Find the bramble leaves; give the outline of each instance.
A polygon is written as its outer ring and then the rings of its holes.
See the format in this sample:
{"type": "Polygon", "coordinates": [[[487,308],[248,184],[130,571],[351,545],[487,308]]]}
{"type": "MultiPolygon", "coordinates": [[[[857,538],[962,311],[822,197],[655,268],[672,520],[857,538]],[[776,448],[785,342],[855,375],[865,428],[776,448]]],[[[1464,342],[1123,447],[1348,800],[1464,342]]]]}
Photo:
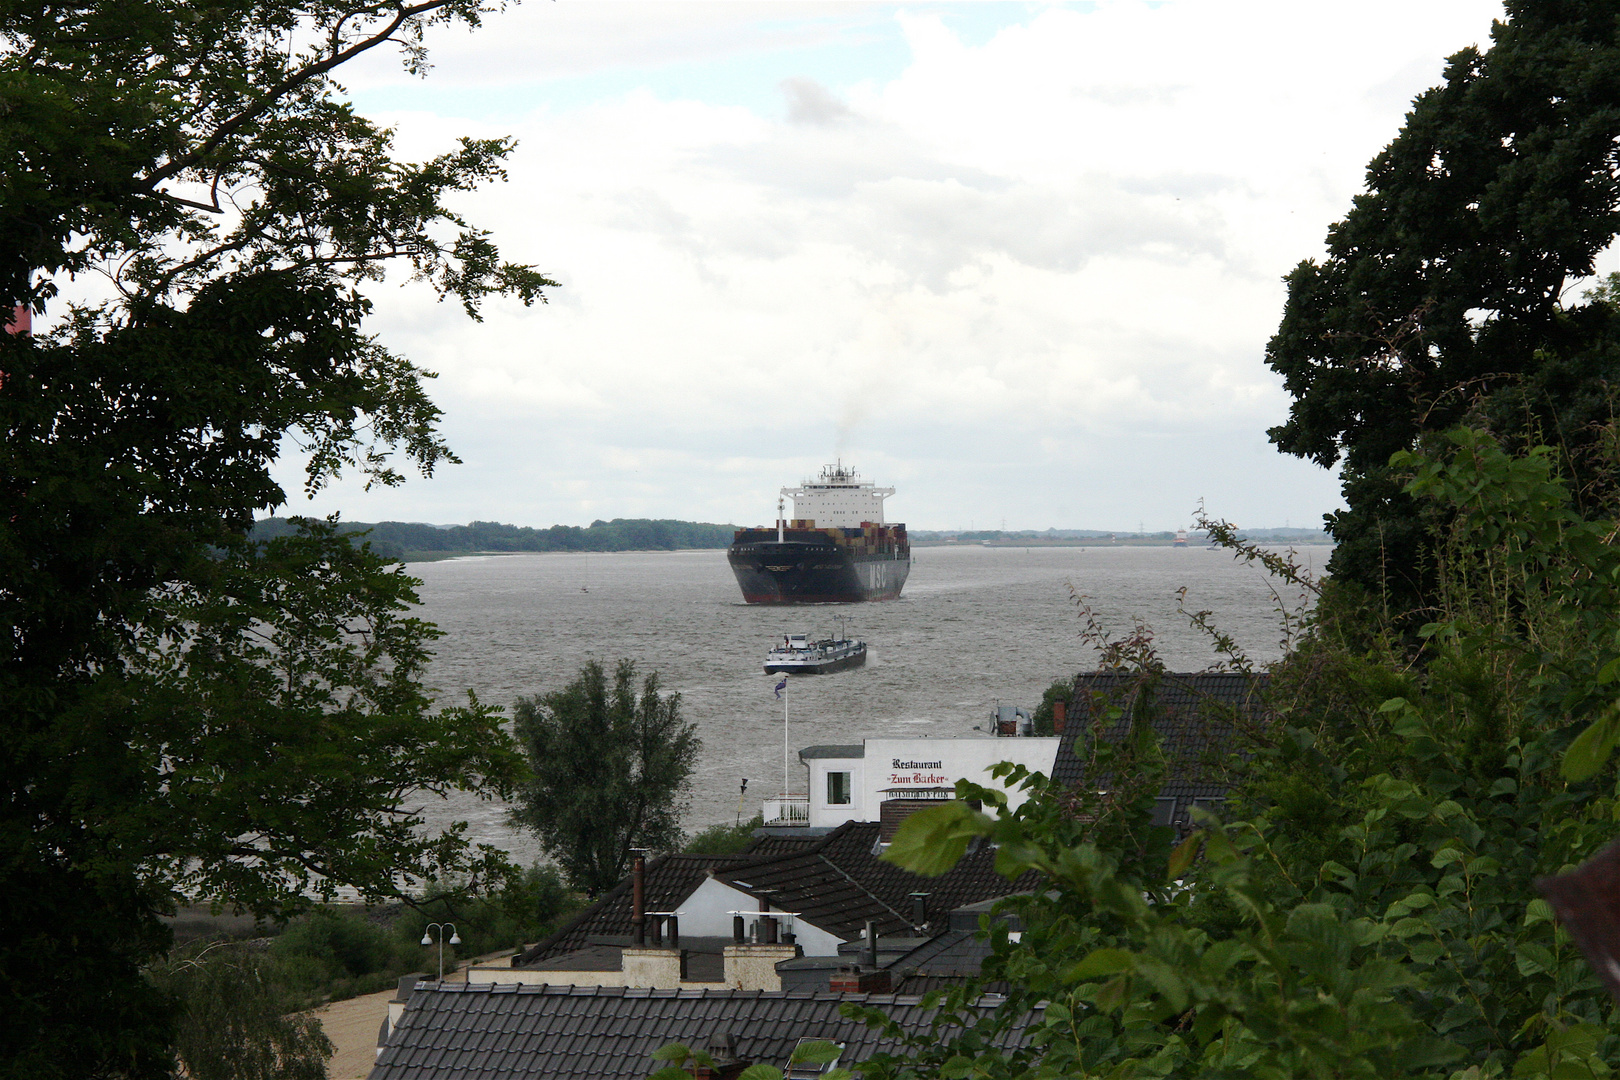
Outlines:
{"type": "MultiPolygon", "coordinates": [[[[1575,519],[1542,454],[1515,460],[1483,433],[1449,439],[1455,451],[1436,461],[1416,454],[1406,463],[1429,482],[1422,497],[1457,500],[1459,533],[1450,546],[1454,589],[1424,640],[1420,676],[1407,676],[1400,654],[1330,668],[1304,700],[1359,711],[1353,723],[1327,725],[1287,698],[1270,702],[1283,719],[1253,756],[1230,765],[1248,783],[1222,820],[1200,814],[1198,828],[1153,860],[1139,856],[1151,799],[1108,804],[1087,791],[1065,791],[1011,769],[1030,799],[981,821],[961,804],[920,825],[907,861],[943,865],[939,847],[974,835],[1001,846],[1008,865],[1042,871],[1044,886],[1000,905],[1022,922],[1019,940],[988,922],[995,955],[984,971],[1012,987],[991,1025],[969,1010],[970,992],[951,997],[951,1021],[975,1036],[913,1041],[905,1058],[884,1059],[864,1075],[885,1080],[974,1066],[975,1074],[1027,1078],[1074,1075],[1534,1078],[1609,1076],[1620,1063],[1620,1040],[1607,1034],[1614,1007],[1530,883],[1589,856],[1612,839],[1620,805],[1608,787],[1576,787],[1613,766],[1620,555],[1599,542],[1607,526],[1575,519]],[[983,1049],[1048,1002],[1031,1047],[1013,1053],[983,1049]]],[[[1138,724],[1120,748],[1079,743],[1107,776],[1128,760],[1145,790],[1161,785],[1150,725],[1138,724]]],[[[1288,665],[1317,664],[1341,633],[1332,611],[1288,665]]],[[[967,787],[957,794],[994,803],[967,787]]]]}
{"type": "Polygon", "coordinates": [[[922,876],[937,876],[947,872],[958,863],[965,853],[970,839],[988,834],[992,824],[990,819],[961,800],[952,800],[911,814],[900,825],[883,859],[922,876]]]}
{"type": "Polygon", "coordinates": [[[1586,780],[1593,776],[1607,764],[1620,737],[1620,704],[1612,704],[1580,733],[1565,752],[1562,770],[1565,778],[1574,781],[1586,780]]]}

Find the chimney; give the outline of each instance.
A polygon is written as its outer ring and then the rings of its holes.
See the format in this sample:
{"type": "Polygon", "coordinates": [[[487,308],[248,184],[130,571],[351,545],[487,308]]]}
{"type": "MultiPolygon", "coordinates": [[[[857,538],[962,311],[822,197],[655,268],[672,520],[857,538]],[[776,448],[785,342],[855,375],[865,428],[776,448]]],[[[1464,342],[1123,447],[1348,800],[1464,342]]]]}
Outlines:
{"type": "Polygon", "coordinates": [[[1054,734],[1060,735],[1064,733],[1066,724],[1066,710],[1067,702],[1061,699],[1053,701],[1053,724],[1054,734]]]}
{"type": "Polygon", "coordinates": [[[753,943],[727,945],[723,952],[723,981],[729,989],[779,991],[784,987],[775,965],[785,961],[795,959],[803,953],[798,945],[753,943]]]}
{"type": "Polygon", "coordinates": [[[890,972],[886,970],[863,971],[855,965],[843,965],[829,978],[829,991],[836,993],[892,993],[892,984],[890,972]]]}
{"type": "Polygon", "coordinates": [[[632,940],[635,947],[640,948],[645,947],[646,941],[645,890],[645,849],[633,849],[634,857],[632,871],[632,940]]]}
{"type": "Polygon", "coordinates": [[[12,315],[5,325],[6,332],[13,334],[31,334],[31,309],[25,305],[15,305],[12,315]]]}
{"type": "Polygon", "coordinates": [[[758,921],[758,929],[756,937],[759,944],[773,945],[778,944],[777,935],[777,920],[767,914],[770,910],[770,903],[768,899],[762,897],[759,901],[759,910],[762,914],[758,921]]]}
{"type": "Polygon", "coordinates": [[[877,935],[875,921],[867,920],[864,927],[865,947],[865,958],[866,966],[875,970],[878,966],[877,935]]]}
{"type": "Polygon", "coordinates": [[[705,1048],[712,1060],[713,1065],[696,1065],[693,1070],[694,1080],[735,1080],[750,1063],[736,1056],[735,1041],[727,1029],[721,1028],[711,1034],[705,1048]]]}
{"type": "Polygon", "coordinates": [[[915,928],[920,928],[926,926],[928,922],[927,905],[929,894],[925,892],[914,892],[909,894],[912,904],[911,920],[915,928]]]}

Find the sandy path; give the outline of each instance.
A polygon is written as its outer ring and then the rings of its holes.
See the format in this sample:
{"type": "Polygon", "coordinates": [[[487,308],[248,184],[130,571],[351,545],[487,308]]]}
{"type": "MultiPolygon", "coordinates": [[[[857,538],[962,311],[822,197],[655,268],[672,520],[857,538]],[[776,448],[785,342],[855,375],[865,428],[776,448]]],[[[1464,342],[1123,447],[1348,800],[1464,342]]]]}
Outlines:
{"type": "Polygon", "coordinates": [[[390,990],[333,1003],[316,1010],[314,1014],[336,1048],[336,1054],[328,1063],[328,1080],[365,1080],[374,1065],[380,1026],[388,1014],[388,1003],[396,994],[390,990]]]}
{"type": "MultiPolygon", "coordinates": [[[[382,1023],[388,1014],[388,1004],[395,996],[394,990],[380,992],[329,1004],[313,1012],[337,1050],[328,1063],[328,1080],[365,1080],[375,1063],[378,1035],[382,1023]]],[[[510,957],[512,951],[508,949],[471,960],[470,964],[481,964],[510,957]]],[[[452,973],[446,973],[445,982],[466,981],[465,969],[459,969],[452,973]]]]}

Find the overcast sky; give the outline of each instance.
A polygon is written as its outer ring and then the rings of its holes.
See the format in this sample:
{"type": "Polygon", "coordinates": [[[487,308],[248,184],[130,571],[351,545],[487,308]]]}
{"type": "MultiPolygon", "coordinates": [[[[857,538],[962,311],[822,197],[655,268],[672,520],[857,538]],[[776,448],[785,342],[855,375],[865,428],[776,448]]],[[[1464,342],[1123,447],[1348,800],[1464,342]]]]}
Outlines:
{"type": "Polygon", "coordinates": [[[1325,231],[1360,189],[1366,162],[1394,136],[1414,94],[1440,81],[1444,56],[1487,38],[1501,4],[1476,0],[1043,4],[663,3],[528,0],[471,31],[432,35],[433,72],[419,81],[380,58],[343,76],[362,112],[397,128],[401,153],[417,158],[446,149],[458,134],[516,136],[508,180],[460,200],[469,219],[493,230],[507,258],[536,265],[562,283],[545,307],[491,302],[480,325],[415,288],[377,287],[375,333],[440,376],[431,388],[462,464],[382,493],[340,484],[309,504],[299,494],[283,512],[342,512],[347,519],[587,524],[595,518],[662,517],[753,524],[773,519],[777,491],[838,457],[896,492],[888,515],[915,528],[1179,528],[1199,504],[1247,527],[1311,525],[1340,504],[1335,475],[1272,450],[1264,431],[1285,418],[1289,400],[1262,357],[1285,300],[1281,275],[1321,251],[1325,231]]]}

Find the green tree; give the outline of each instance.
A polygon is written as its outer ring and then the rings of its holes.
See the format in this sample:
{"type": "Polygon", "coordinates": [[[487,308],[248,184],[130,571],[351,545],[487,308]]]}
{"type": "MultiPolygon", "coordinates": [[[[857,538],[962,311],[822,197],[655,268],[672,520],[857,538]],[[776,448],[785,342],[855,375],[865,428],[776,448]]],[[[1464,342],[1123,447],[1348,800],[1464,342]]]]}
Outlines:
{"type": "Polygon", "coordinates": [[[1042,699],[1033,714],[1032,719],[1035,736],[1050,736],[1055,734],[1055,703],[1061,701],[1067,709],[1074,693],[1074,683],[1072,679],[1057,679],[1043,692],[1042,699]]]}
{"type": "Polygon", "coordinates": [[[1366,609],[1319,610],[1307,648],[1289,657],[1273,687],[1274,726],[1228,761],[1235,797],[1176,847],[1150,820],[1165,761],[1140,724],[1121,745],[1095,744],[1093,774],[1127,778],[1107,793],[1063,789],[1018,767],[998,766],[1007,783],[1028,788],[1032,797],[1008,814],[1004,792],[960,784],[958,801],[914,816],[901,827],[886,857],[922,874],[948,869],[975,837],[995,842],[1002,873],[1041,872],[1045,886],[1007,903],[1022,919],[1021,942],[989,926],[994,952],[982,974],[1012,985],[1006,1003],[988,1024],[968,1008],[979,992],[971,985],[946,994],[933,1034],[862,1070],[874,1080],[919,1076],[1402,1077],[1466,1080],[1612,1076],[1620,1063],[1614,1002],[1535,890],[1536,879],[1568,869],[1612,842],[1618,802],[1612,750],[1620,738],[1619,558],[1611,541],[1614,524],[1581,515],[1548,447],[1514,456],[1481,431],[1454,429],[1430,452],[1402,456],[1409,496],[1438,506],[1436,618],[1420,630],[1421,664],[1397,647],[1324,662],[1344,642],[1365,642],[1366,609]],[[1007,1052],[997,1038],[1026,1020],[1036,1002],[1047,1002],[1026,1048],[1007,1052]]]}
{"type": "MultiPolygon", "coordinates": [[[[463,941],[461,945],[452,947],[456,956],[466,958],[508,948],[521,949],[524,942],[535,942],[549,935],[560,923],[583,906],[583,897],[569,888],[557,868],[546,863],[530,867],[497,894],[468,895],[466,889],[442,885],[430,886],[418,904],[402,912],[395,925],[396,935],[415,948],[431,922],[452,922],[463,941]]],[[[418,955],[437,955],[434,950],[424,949],[418,955]]]]}
{"type": "Polygon", "coordinates": [[[316,525],[308,537],[259,549],[243,541],[255,515],[287,501],[269,470],[283,444],[307,451],[310,491],[347,468],[385,485],[400,482],[396,448],[425,473],[453,457],[438,438],[422,372],[364,332],[370,305],[359,289],[393,261],[471,311],[493,291],[539,300],[545,277],[502,261],[487,235],[448,210],[444,197],[498,176],[507,141],[471,140],[423,164],[395,160],[388,135],[339,100],[333,72],[372,48],[402,48],[408,67],[422,69],[421,30],[432,22],[481,20],[477,0],[317,3],[23,0],[0,8],[0,298],[45,312],[65,277],[105,282],[107,300],[67,305],[56,330],[0,338],[0,724],[8,751],[0,809],[0,920],[12,928],[0,945],[0,1069],[40,1076],[166,1076],[172,1064],[173,998],[141,974],[170,943],[159,917],[182,895],[281,916],[303,904],[302,891],[353,883],[369,896],[393,895],[414,876],[487,875],[459,833],[423,837],[399,800],[409,791],[507,783],[515,761],[492,711],[476,704],[435,713],[417,683],[431,632],[400,614],[412,600],[409,583],[316,525]]]}
{"type": "Polygon", "coordinates": [[[1336,578],[1391,593],[1399,608],[1427,603],[1434,581],[1427,526],[1389,465],[1390,454],[1411,448],[1420,432],[1446,430],[1472,412],[1521,447],[1541,443],[1558,446],[1580,501],[1613,487],[1611,466],[1587,458],[1596,422],[1612,416],[1610,386],[1620,369],[1620,313],[1605,294],[1583,303],[1565,302],[1569,283],[1594,274],[1594,258],[1620,229],[1620,41],[1616,10],[1605,0],[1507,0],[1506,19],[1493,25],[1489,50],[1465,49],[1448,59],[1444,84],[1418,96],[1398,136],[1368,167],[1366,190],[1328,234],[1326,260],[1302,262],[1288,277],[1287,307],[1266,356],[1294,399],[1288,419],[1269,433],[1278,448],[1328,467],[1340,461],[1347,509],[1327,518],[1338,544],[1329,567],[1336,578]]]}
{"type": "Polygon", "coordinates": [[[175,1054],[187,1077],[197,1080],[327,1080],[327,1061],[335,1050],[316,1018],[299,1010],[299,999],[283,985],[269,957],[249,946],[212,943],[183,952],[160,965],[154,981],[179,1002],[175,1054]]]}
{"type": "Polygon", "coordinates": [[[687,853],[721,855],[738,853],[747,849],[754,839],[753,832],[764,824],[762,815],[756,815],[747,822],[729,823],[716,823],[690,836],[680,850],[687,853]]]}
{"type": "Polygon", "coordinates": [[[693,766],[702,745],[694,726],[681,720],[678,693],[660,695],[657,673],[646,675],[637,693],[635,665],[620,659],[610,682],[602,665],[592,660],[564,689],[517,700],[514,730],[528,753],[532,776],[522,784],[513,820],[532,830],[575,887],[593,895],[616,885],[625,874],[632,846],[670,850],[681,845],[680,817],[693,766]]]}

